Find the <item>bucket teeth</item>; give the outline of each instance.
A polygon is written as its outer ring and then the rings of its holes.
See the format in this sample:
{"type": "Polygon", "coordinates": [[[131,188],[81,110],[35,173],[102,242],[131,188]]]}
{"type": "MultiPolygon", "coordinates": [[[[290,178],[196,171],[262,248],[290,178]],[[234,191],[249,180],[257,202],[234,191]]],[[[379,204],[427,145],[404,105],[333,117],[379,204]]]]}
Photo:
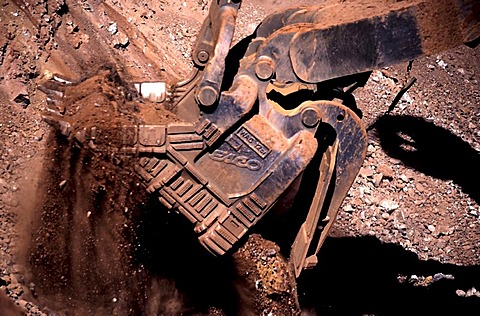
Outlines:
{"type": "Polygon", "coordinates": [[[72,127],[70,123],[60,118],[55,118],[55,116],[53,115],[42,115],[42,119],[48,124],[57,129],[63,135],[69,137],[72,133],[72,127]]]}
{"type": "Polygon", "coordinates": [[[38,89],[42,92],[49,98],[53,100],[61,100],[64,96],[64,91],[65,90],[60,87],[51,85],[48,81],[47,82],[41,83],[38,87],[38,89]]]}

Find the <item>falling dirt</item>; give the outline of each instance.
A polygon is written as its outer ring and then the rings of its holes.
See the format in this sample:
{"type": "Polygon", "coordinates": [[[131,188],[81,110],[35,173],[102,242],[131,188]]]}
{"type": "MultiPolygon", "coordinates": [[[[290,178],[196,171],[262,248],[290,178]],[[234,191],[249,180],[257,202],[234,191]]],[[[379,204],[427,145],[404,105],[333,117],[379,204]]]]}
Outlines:
{"type": "MultiPolygon", "coordinates": [[[[133,267],[131,260],[134,245],[131,241],[135,227],[131,219],[146,196],[138,187],[128,165],[128,159],[111,161],[115,158],[103,153],[97,154],[84,150],[72,140],[53,133],[47,139],[48,143],[40,179],[37,204],[34,209],[41,210],[33,220],[32,241],[26,264],[36,285],[35,294],[47,301],[53,310],[100,314],[122,311],[137,310],[142,303],[141,290],[145,285],[145,272],[133,267]]],[[[71,118],[80,122],[79,129],[95,125],[106,130],[117,124],[125,124],[131,121],[131,117],[121,113],[133,112],[121,97],[119,82],[110,71],[106,70],[77,85],[75,89],[65,88],[66,99],[64,103],[71,118]],[[106,115],[98,120],[95,111],[106,115]]],[[[115,139],[104,133],[98,138],[113,143],[115,139]]]]}

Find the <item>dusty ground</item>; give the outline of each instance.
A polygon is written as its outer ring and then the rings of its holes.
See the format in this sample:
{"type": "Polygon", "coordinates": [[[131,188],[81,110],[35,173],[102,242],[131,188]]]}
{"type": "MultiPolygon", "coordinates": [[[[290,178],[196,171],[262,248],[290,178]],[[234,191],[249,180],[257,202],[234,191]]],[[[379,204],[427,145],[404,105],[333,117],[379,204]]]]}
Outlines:
{"type": "MultiPolygon", "coordinates": [[[[101,66],[113,65],[125,81],[185,78],[190,69],[190,48],[208,8],[206,1],[93,1],[40,0],[29,2],[3,0],[0,4],[0,240],[1,289],[27,314],[115,314],[180,315],[258,313],[281,315],[297,312],[297,302],[287,299],[295,288],[293,284],[273,283],[282,295],[271,295],[269,287],[250,288],[252,281],[269,280],[269,270],[251,269],[256,278],[236,280],[247,269],[237,261],[248,263],[256,249],[269,251],[258,258],[270,267],[284,264],[279,249],[267,242],[259,246],[256,235],[232,258],[214,259],[202,252],[188,228],[175,215],[159,212],[157,204],[137,190],[133,178],[121,167],[105,174],[91,173],[85,163],[101,167],[104,160],[78,153],[54,134],[41,118],[45,108],[45,96],[37,90],[37,83],[55,71],[78,80],[91,75],[101,66]],[[265,305],[252,310],[246,293],[254,293],[265,305]],[[268,309],[276,304],[267,300],[273,298],[282,306],[290,306],[289,312],[268,309]]],[[[411,73],[407,75],[407,64],[373,72],[365,88],[355,93],[369,133],[368,157],[343,206],[330,238],[321,252],[319,267],[302,275],[297,286],[299,303],[305,315],[478,314],[480,281],[479,260],[480,191],[477,186],[480,143],[480,50],[461,47],[414,61],[411,73]],[[383,116],[400,88],[413,76],[418,79],[389,116],[383,116]]],[[[237,26],[236,40],[251,33],[266,14],[289,5],[289,1],[244,1],[237,26]]],[[[129,107],[129,102],[119,98],[115,110],[129,107]]],[[[109,111],[113,100],[106,98],[101,108],[109,111]]],[[[122,85],[114,80],[104,86],[117,88],[122,85]]]]}

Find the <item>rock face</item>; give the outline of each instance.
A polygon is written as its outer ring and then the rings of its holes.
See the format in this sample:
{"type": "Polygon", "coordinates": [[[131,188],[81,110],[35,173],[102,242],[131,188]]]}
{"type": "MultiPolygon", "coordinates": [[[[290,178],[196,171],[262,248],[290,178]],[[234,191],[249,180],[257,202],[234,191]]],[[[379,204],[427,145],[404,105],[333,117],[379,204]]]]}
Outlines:
{"type": "MultiPolygon", "coordinates": [[[[46,107],[45,96],[36,88],[39,82],[57,73],[85,83],[71,101],[73,110],[84,105],[92,107],[85,121],[132,109],[124,103],[125,86],[98,76],[98,70],[108,64],[124,82],[185,78],[191,69],[190,50],[208,8],[206,1],[64,0],[38,0],[29,2],[5,1],[0,6],[0,131],[0,292],[16,303],[16,309],[1,295],[0,304],[28,315],[48,315],[54,313],[129,315],[136,312],[148,315],[222,315],[243,312],[247,315],[296,315],[303,306],[305,314],[368,314],[375,310],[381,314],[410,313],[403,302],[416,302],[430,309],[418,309],[426,314],[446,312],[438,302],[448,300],[453,314],[460,314],[478,303],[480,248],[478,241],[480,220],[479,171],[480,131],[479,50],[462,47],[415,61],[409,73],[406,64],[374,71],[366,86],[354,93],[369,133],[368,154],[362,169],[344,203],[330,238],[321,251],[318,268],[303,273],[297,288],[283,255],[289,251],[254,234],[229,258],[211,258],[199,245],[189,226],[174,214],[169,214],[137,188],[127,169],[108,163],[108,158],[84,155],[53,133],[41,119],[46,107]],[[388,116],[383,116],[399,91],[413,75],[418,79],[388,116]]],[[[291,1],[252,1],[243,2],[238,21],[235,42],[251,33],[266,14],[291,5],[291,1]]],[[[257,232],[267,237],[274,228],[265,223],[257,232]]],[[[294,232],[293,221],[282,224],[294,232]]],[[[301,0],[295,4],[312,4],[310,0],[301,0]]]]}

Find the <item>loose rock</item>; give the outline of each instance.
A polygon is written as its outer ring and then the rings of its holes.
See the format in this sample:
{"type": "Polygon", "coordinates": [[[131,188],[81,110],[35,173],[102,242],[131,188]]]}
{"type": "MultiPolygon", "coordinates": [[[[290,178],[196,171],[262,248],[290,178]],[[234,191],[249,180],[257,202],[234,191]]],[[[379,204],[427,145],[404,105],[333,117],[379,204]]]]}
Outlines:
{"type": "Polygon", "coordinates": [[[399,204],[396,202],[392,200],[385,199],[381,201],[379,205],[382,209],[388,212],[392,212],[397,209],[399,208],[399,204]]]}

